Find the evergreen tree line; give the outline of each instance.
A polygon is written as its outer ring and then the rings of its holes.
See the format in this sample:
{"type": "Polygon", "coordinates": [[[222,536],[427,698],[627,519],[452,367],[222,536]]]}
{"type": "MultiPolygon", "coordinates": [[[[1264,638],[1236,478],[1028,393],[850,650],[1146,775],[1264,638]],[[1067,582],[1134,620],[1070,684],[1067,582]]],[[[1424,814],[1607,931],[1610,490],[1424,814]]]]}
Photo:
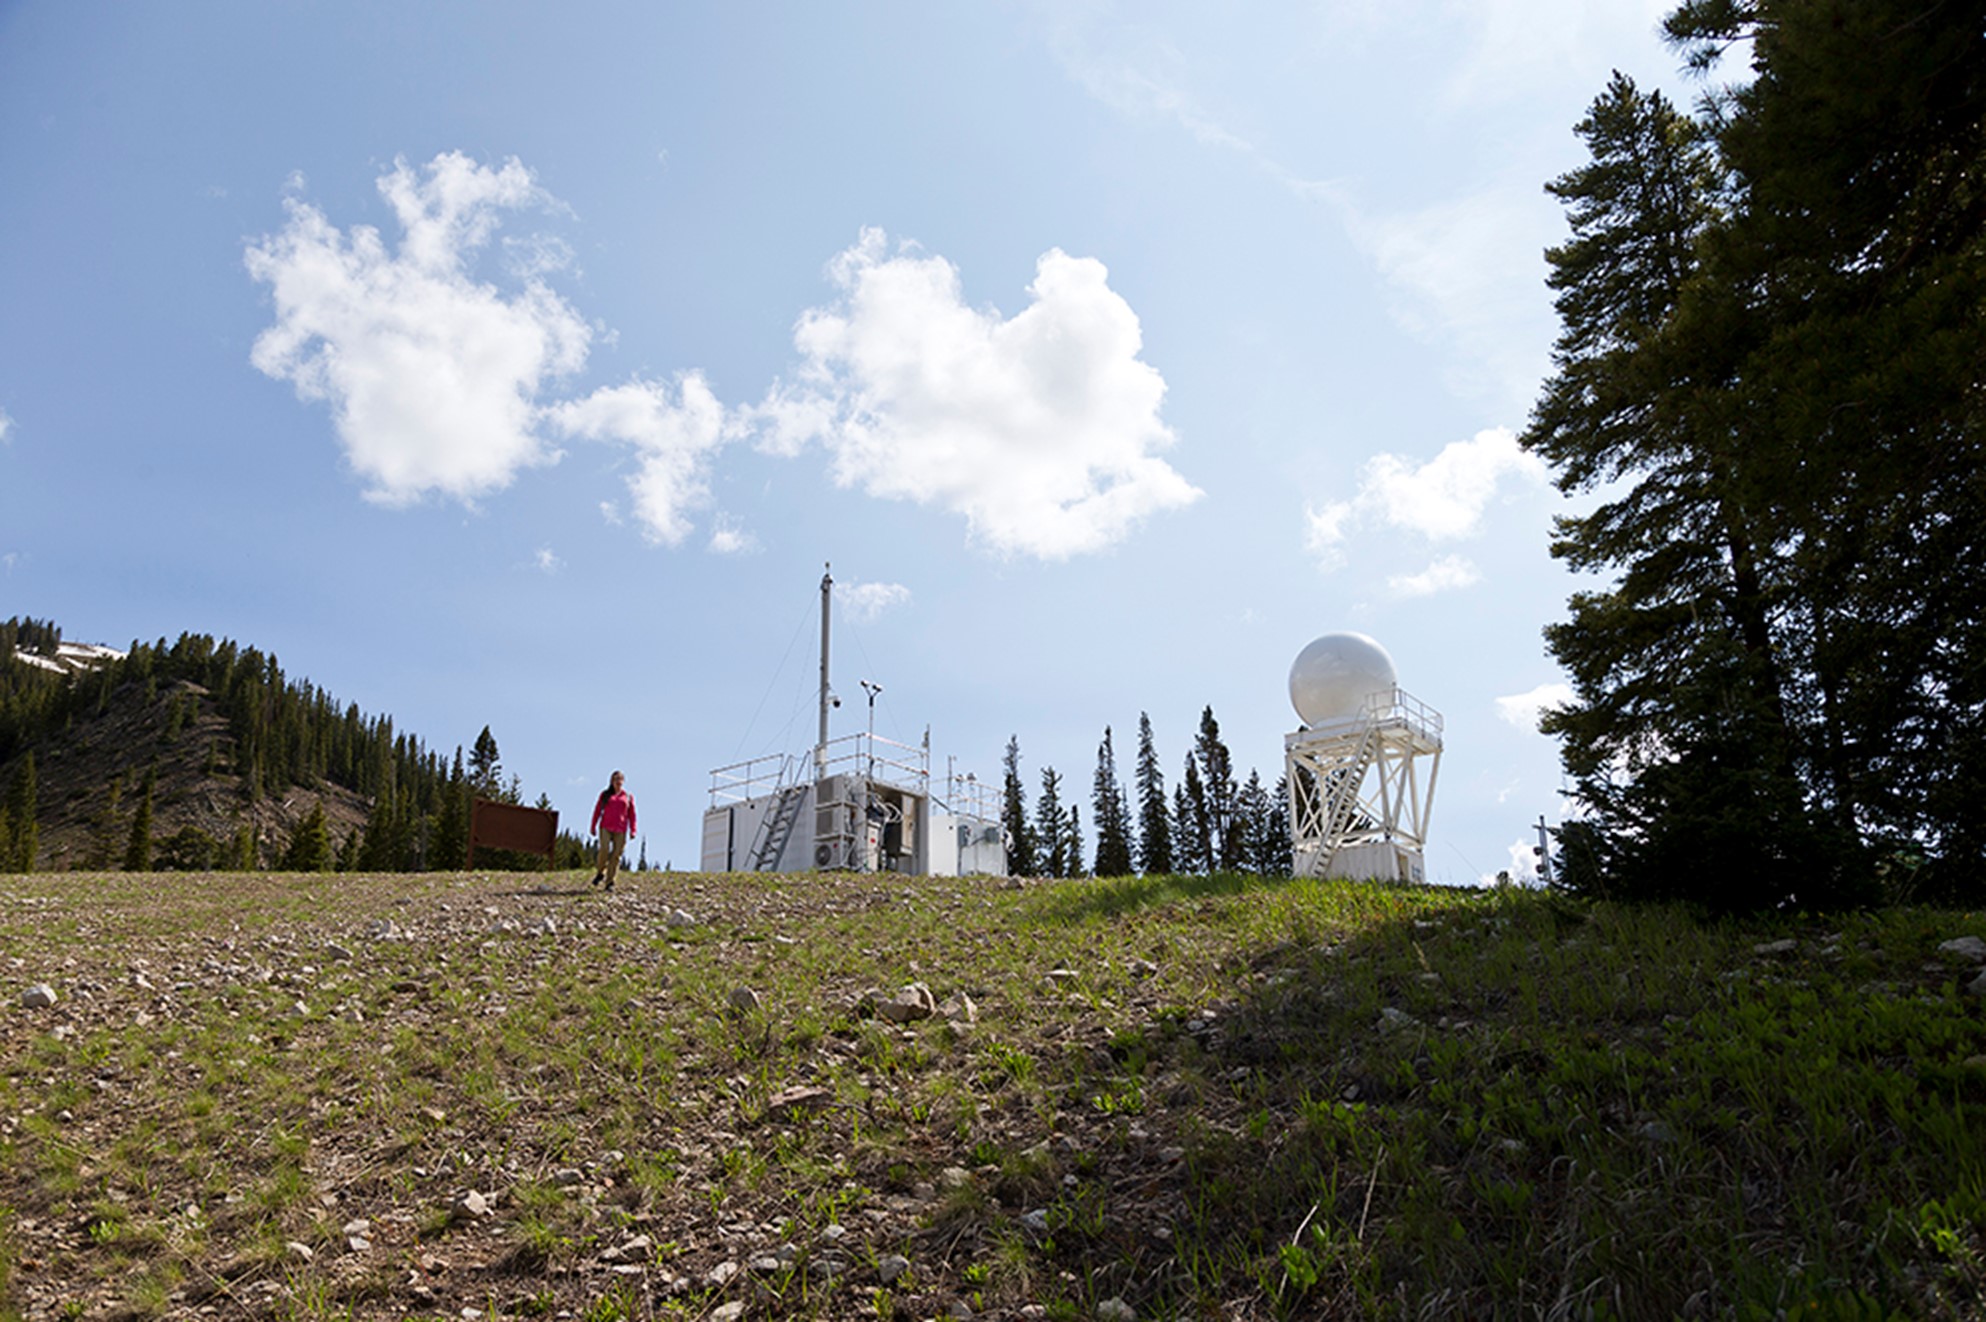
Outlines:
{"type": "Polygon", "coordinates": [[[1104,727],[1090,793],[1094,851],[1087,856],[1078,797],[1053,767],[1044,767],[1032,809],[1022,779],[1018,736],[1010,737],[1003,761],[1002,824],[1008,843],[1008,869],[1013,874],[1057,877],[1235,873],[1287,876],[1292,871],[1286,778],[1267,788],[1254,769],[1240,782],[1211,707],[1204,708],[1194,743],[1185,754],[1180,780],[1168,796],[1148,713],[1140,713],[1134,777],[1135,810],[1118,768],[1112,728],[1104,727]]]}
{"type": "MultiPolygon", "coordinates": [[[[273,866],[295,870],[450,870],[467,863],[469,813],[475,797],[521,803],[521,780],[504,774],[496,741],[486,725],[466,758],[458,745],[450,762],[384,717],[368,717],[306,681],[288,680],[274,656],[204,635],[182,634],[177,642],[133,643],[125,658],[74,676],[57,675],[16,658],[16,648],[50,654],[61,638],[53,624],[15,618],[0,624],[0,766],[15,765],[0,805],[0,869],[31,871],[37,851],[35,745],[57,742],[74,724],[105,713],[120,694],[150,705],[179,684],[196,686],[225,719],[227,735],[207,748],[206,771],[238,777],[243,815],[232,837],[221,841],[192,825],[159,840],[152,833],[155,772],[148,770],[127,815],[121,777],[105,788],[94,865],[147,869],[229,870],[273,866]],[[273,857],[257,840],[247,812],[259,798],[330,786],[348,789],[371,803],[365,826],[336,839],[320,800],[273,857]]],[[[584,865],[584,841],[562,831],[555,861],[560,868],[584,865]]],[[[542,866],[541,859],[479,850],[477,863],[495,868],[542,866]]],[[[169,698],[166,735],[176,735],[196,698],[169,698]]]]}
{"type": "Polygon", "coordinates": [[[1986,0],[1688,0],[1666,20],[1669,38],[1699,72],[1748,55],[1739,83],[1712,87],[1692,115],[1617,73],[1577,127],[1591,160],[1547,186],[1567,209],[1571,237],[1547,254],[1562,334],[1523,442],[1552,466],[1560,489],[1601,498],[1592,512],[1560,518],[1553,553],[1578,571],[1611,575],[1608,587],[1578,593],[1546,641],[1573,680],[1574,701],[1546,716],[1587,812],[1560,832],[1559,877],[1581,892],[1758,909],[1917,899],[1972,903],[1986,888],[1986,451],[1986,0]]]}

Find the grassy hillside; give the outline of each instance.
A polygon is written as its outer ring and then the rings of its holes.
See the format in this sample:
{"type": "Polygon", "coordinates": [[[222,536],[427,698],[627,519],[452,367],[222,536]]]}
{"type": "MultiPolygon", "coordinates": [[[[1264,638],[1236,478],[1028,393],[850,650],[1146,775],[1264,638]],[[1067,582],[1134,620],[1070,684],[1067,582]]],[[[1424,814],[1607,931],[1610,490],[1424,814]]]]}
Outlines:
{"type": "Polygon", "coordinates": [[[1986,1026],[1974,956],[1944,943],[1986,933],[1979,916],[1917,910],[1841,920],[1703,927],[1674,912],[1569,907],[1541,895],[1199,878],[1007,887],[1002,881],[646,874],[603,896],[578,875],[242,876],[69,874],[0,879],[0,1315],[36,1317],[741,1317],[1967,1317],[1986,1309],[1986,1026]],[[53,1008],[23,1004],[34,983],[58,993],[53,1008]]]}

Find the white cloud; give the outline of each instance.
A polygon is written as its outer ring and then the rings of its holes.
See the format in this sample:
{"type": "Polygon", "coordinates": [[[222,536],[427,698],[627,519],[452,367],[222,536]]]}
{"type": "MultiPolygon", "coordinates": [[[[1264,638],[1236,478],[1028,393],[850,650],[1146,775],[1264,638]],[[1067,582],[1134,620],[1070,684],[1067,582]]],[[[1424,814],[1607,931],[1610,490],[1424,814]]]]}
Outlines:
{"type": "Polygon", "coordinates": [[[638,379],[622,386],[603,388],[584,398],[555,406],[546,411],[550,424],[565,434],[594,440],[621,440],[632,444],[640,457],[637,473],[629,484],[634,512],[649,540],[676,546],[692,531],[688,513],[710,504],[709,475],[713,453],[737,434],[736,426],[700,373],[692,371],[678,377],[673,396],[669,384],[638,379]]]}
{"type": "Polygon", "coordinates": [[[887,610],[908,604],[911,599],[911,592],[907,587],[896,583],[873,583],[837,582],[833,588],[834,597],[851,619],[864,623],[872,623],[887,610]]]}
{"type": "MultiPolygon", "coordinates": [[[[1479,432],[1472,439],[1449,443],[1432,460],[1417,466],[1404,456],[1382,453],[1368,460],[1361,472],[1358,492],[1350,499],[1311,507],[1305,511],[1305,544],[1327,569],[1344,563],[1344,545],[1354,533],[1374,525],[1415,533],[1433,542],[1467,539],[1479,532],[1483,516],[1506,475],[1539,486],[1547,481],[1547,471],[1541,460],[1523,449],[1508,428],[1492,428],[1479,432]]],[[[1456,586],[1452,564],[1446,579],[1436,586],[1456,586]]]]}
{"type": "Polygon", "coordinates": [[[1515,727],[1534,733],[1538,732],[1540,719],[1545,709],[1570,704],[1574,699],[1574,692],[1569,684],[1555,682],[1543,684],[1525,693],[1498,697],[1495,701],[1498,716],[1515,727]]]}
{"type": "Polygon", "coordinates": [[[11,444],[14,422],[4,409],[0,409],[0,445],[11,444]]]}
{"type": "Polygon", "coordinates": [[[964,304],[957,270],[945,259],[901,250],[891,257],[883,232],[871,228],[828,267],[842,299],[801,316],[794,337],[804,360],[794,384],[778,383],[752,415],[767,449],[789,454],[819,438],[832,454],[835,480],[877,496],[937,504],[965,517],[974,535],[996,551],[1056,559],[1103,549],[1123,539],[1148,515],[1189,504],[1202,494],[1157,455],[1176,439],[1159,415],[1166,385],[1158,371],[1138,358],[1142,342],[1138,317],[1109,284],[1103,263],[1053,250],[1039,258],[1029,306],[1011,318],[964,304]]]}
{"type": "Polygon", "coordinates": [[[1466,557],[1451,555],[1436,560],[1418,574],[1391,576],[1387,585],[1398,595],[1408,597],[1431,595],[1442,591],[1462,588],[1472,585],[1481,579],[1480,571],[1466,557]]]}
{"type": "Polygon", "coordinates": [[[563,562],[550,547],[540,547],[536,553],[534,559],[534,564],[540,571],[549,575],[557,573],[563,566],[563,562]]]}
{"type": "Polygon", "coordinates": [[[715,522],[707,547],[714,554],[744,554],[756,552],[760,547],[758,539],[727,516],[720,515],[715,522]]]}
{"type": "Polygon", "coordinates": [[[22,563],[24,558],[20,553],[11,551],[0,555],[0,567],[10,577],[16,567],[22,563]]]}
{"type": "Polygon", "coordinates": [[[268,376],[292,383],[301,399],[329,404],[348,461],[365,483],[368,499],[401,506],[434,492],[466,501],[507,486],[521,468],[557,459],[538,434],[537,394],[546,381],[577,370],[585,361],[591,334],[581,316],[541,280],[560,255],[556,243],[527,244],[512,263],[522,287],[506,292],[471,275],[467,260],[487,244],[507,210],[556,205],[515,158],[492,170],[452,151],[437,156],[418,171],[400,159],[377,183],[402,229],[396,249],[368,225],[341,232],[316,207],[291,196],[285,229],[248,246],[244,260],[253,279],[270,285],[277,320],[255,340],[250,361],[268,376]]]}

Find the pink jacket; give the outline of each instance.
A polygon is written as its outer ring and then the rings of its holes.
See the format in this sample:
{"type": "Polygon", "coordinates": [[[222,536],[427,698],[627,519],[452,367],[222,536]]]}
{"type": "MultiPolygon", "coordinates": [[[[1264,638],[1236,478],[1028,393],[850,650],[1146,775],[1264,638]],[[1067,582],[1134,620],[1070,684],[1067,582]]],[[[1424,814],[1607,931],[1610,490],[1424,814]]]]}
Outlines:
{"type": "Polygon", "coordinates": [[[591,831],[596,834],[603,829],[609,833],[632,834],[636,828],[636,807],[631,795],[623,790],[612,794],[602,796],[597,802],[592,816],[591,831]]]}

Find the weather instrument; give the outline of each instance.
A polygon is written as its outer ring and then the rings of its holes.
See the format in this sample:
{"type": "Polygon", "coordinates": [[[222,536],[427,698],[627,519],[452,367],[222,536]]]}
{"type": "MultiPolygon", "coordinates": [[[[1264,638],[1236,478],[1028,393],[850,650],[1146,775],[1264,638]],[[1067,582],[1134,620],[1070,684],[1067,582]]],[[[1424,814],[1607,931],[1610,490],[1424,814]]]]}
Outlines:
{"type": "Polygon", "coordinates": [[[1284,737],[1293,864],[1295,875],[1424,882],[1424,849],[1442,747],[1442,715],[1400,688],[1394,662],[1383,646],[1363,633],[1339,632],[1317,637],[1298,654],[1289,671],[1289,695],[1302,727],[1284,737]]]}

